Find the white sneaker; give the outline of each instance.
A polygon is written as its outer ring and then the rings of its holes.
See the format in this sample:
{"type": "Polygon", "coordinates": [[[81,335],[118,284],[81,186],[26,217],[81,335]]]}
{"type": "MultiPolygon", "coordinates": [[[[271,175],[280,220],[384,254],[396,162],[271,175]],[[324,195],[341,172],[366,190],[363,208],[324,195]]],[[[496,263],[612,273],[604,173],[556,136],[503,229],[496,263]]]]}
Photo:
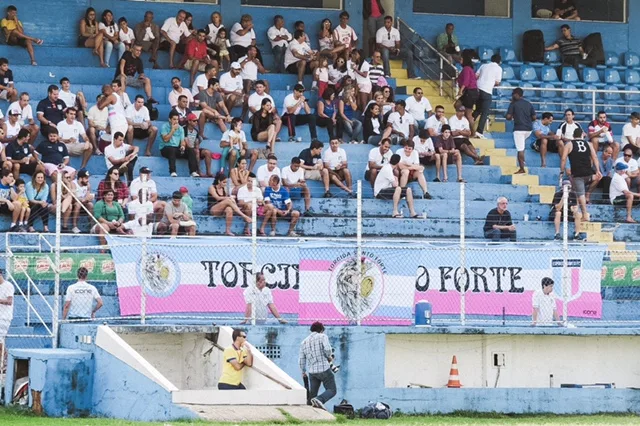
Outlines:
{"type": "Polygon", "coordinates": [[[174,172],[169,176],[173,177],[177,177],[178,176],[176,172],[174,172]]]}
{"type": "Polygon", "coordinates": [[[288,234],[289,237],[297,237],[300,235],[295,232],[294,231],[290,231],[288,234]]]}
{"type": "Polygon", "coordinates": [[[200,177],[200,176],[197,172],[193,172],[192,174],[191,172],[191,177],[200,177]]]}
{"type": "Polygon", "coordinates": [[[482,139],[486,139],[486,138],[482,133],[478,132],[475,133],[475,138],[482,139]]]}
{"type": "Polygon", "coordinates": [[[82,232],[81,231],[78,227],[73,227],[72,231],[74,234],[78,234],[82,232]]]}
{"type": "Polygon", "coordinates": [[[273,230],[269,233],[269,236],[273,237],[276,236],[276,232],[277,231],[273,230]]]}
{"type": "Polygon", "coordinates": [[[326,411],[326,408],[322,402],[316,398],[312,398],[311,401],[310,401],[313,407],[321,409],[326,411]]]}

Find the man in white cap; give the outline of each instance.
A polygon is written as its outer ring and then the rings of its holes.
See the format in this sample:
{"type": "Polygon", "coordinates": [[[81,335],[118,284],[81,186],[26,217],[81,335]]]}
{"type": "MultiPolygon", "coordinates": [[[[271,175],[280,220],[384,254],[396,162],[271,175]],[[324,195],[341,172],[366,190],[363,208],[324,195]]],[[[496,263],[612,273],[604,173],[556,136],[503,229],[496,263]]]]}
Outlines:
{"type": "Polygon", "coordinates": [[[232,62],[230,66],[230,70],[228,73],[222,74],[219,81],[221,90],[224,96],[227,109],[230,113],[234,106],[242,106],[245,100],[245,96],[243,82],[241,75],[242,68],[239,62],[232,62]]]}

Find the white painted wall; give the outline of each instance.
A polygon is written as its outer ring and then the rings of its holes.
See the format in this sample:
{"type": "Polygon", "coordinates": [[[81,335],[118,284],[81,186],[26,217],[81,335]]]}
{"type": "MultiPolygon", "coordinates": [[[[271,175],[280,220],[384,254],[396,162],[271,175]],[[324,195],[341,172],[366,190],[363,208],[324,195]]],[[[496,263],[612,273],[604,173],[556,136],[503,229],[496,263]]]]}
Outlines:
{"type": "Polygon", "coordinates": [[[549,375],[553,374],[555,387],[559,387],[561,383],[615,383],[617,387],[640,386],[640,364],[636,361],[640,348],[640,338],[632,336],[584,336],[484,335],[387,335],[385,349],[385,387],[406,387],[410,382],[435,387],[445,387],[448,380],[453,355],[457,356],[460,381],[464,387],[494,387],[499,368],[493,367],[492,353],[500,352],[506,355],[506,366],[501,369],[497,387],[550,387],[549,375]]]}

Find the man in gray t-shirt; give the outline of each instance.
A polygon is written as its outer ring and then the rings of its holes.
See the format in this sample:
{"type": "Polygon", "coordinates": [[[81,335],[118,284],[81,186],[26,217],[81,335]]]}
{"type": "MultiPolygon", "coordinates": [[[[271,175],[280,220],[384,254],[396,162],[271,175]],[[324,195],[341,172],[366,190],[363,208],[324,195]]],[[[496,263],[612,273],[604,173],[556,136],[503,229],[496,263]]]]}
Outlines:
{"type": "Polygon", "coordinates": [[[196,226],[192,214],[186,204],[182,202],[182,193],[179,191],[174,191],[172,197],[172,201],[165,206],[165,214],[162,219],[162,223],[166,224],[170,229],[172,238],[176,236],[181,231],[187,235],[195,236],[196,226]]]}
{"type": "Polygon", "coordinates": [[[232,118],[224,102],[224,98],[220,92],[220,86],[218,81],[215,77],[208,80],[208,85],[206,90],[201,91],[198,95],[199,108],[202,111],[199,118],[199,125],[204,140],[208,138],[204,134],[205,124],[207,120],[216,123],[220,129],[222,133],[226,132],[226,123],[230,122],[232,118]]]}

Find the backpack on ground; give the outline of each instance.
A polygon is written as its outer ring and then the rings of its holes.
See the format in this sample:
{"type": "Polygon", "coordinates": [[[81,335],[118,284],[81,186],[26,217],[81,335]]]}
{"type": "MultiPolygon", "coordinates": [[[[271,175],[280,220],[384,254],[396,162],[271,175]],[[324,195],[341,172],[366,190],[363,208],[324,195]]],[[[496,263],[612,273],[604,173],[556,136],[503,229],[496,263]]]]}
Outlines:
{"type": "Polygon", "coordinates": [[[382,402],[371,402],[361,410],[360,417],[370,419],[388,419],[392,417],[392,411],[389,405],[382,402]]]}

